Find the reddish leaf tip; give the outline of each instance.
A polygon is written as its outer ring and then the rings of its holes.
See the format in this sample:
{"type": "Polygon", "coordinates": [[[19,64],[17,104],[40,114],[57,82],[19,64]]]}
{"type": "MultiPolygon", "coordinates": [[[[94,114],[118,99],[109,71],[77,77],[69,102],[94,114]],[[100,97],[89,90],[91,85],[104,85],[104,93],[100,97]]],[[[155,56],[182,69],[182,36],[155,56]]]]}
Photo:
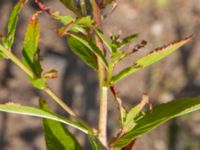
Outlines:
{"type": "Polygon", "coordinates": [[[38,11],[34,14],[33,15],[31,18],[32,21],[38,20],[37,19],[40,13],[41,15],[42,11],[38,11]]]}

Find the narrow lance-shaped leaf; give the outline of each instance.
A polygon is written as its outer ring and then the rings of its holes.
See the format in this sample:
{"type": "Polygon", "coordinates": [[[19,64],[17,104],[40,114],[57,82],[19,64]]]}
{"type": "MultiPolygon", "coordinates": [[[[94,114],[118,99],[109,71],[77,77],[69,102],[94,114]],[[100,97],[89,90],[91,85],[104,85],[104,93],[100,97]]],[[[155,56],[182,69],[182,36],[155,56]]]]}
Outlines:
{"type": "Polygon", "coordinates": [[[132,141],[141,135],[149,132],[158,126],[171,119],[177,117],[190,113],[195,111],[200,110],[200,97],[196,98],[189,98],[173,100],[167,103],[158,105],[153,108],[153,110],[146,112],[145,116],[140,119],[136,120],[136,126],[129,132],[128,132],[117,141],[114,145],[114,147],[123,147],[127,145],[132,141]]]}
{"type": "Polygon", "coordinates": [[[107,69],[108,65],[106,58],[101,52],[97,46],[91,41],[89,41],[85,38],[87,37],[82,36],[78,36],[74,34],[70,34],[70,36],[71,36],[76,40],[86,47],[98,57],[99,57],[102,62],[105,66],[107,69]]]}
{"type": "Polygon", "coordinates": [[[113,50],[113,46],[111,42],[112,41],[109,41],[99,29],[95,29],[95,31],[99,37],[103,42],[106,46],[111,53],[113,50]]]}
{"type": "Polygon", "coordinates": [[[140,114],[142,110],[145,106],[146,104],[150,104],[148,95],[144,94],[143,94],[141,102],[137,105],[130,109],[126,116],[126,119],[123,125],[123,128],[124,132],[127,132],[134,128],[136,124],[135,118],[140,114]]]}
{"type": "Polygon", "coordinates": [[[4,39],[3,37],[3,43],[6,48],[11,48],[12,44],[13,44],[14,40],[15,33],[18,19],[18,14],[19,16],[20,11],[24,5],[27,1],[28,0],[19,0],[19,1],[15,6],[12,11],[9,18],[8,23],[7,35],[4,39]]]}
{"type": "Polygon", "coordinates": [[[36,54],[38,53],[38,45],[40,34],[40,30],[39,21],[37,17],[38,15],[38,13],[37,13],[33,15],[28,24],[26,31],[23,45],[23,49],[22,53],[23,55],[22,60],[23,58],[23,63],[28,67],[39,77],[42,71],[41,66],[40,66],[38,58],[36,58],[36,54]]]}
{"type": "Polygon", "coordinates": [[[188,36],[190,37],[186,37],[186,38],[176,42],[174,42],[170,44],[156,49],[152,51],[147,55],[142,57],[138,60],[131,66],[124,69],[120,72],[112,77],[111,85],[112,84],[113,84],[136,72],[154,63],[155,63],[169,55],[176,50],[185,44],[189,41],[191,40],[192,36],[188,36]]]}
{"type": "Polygon", "coordinates": [[[12,103],[8,103],[6,104],[0,104],[0,111],[5,112],[17,114],[27,115],[28,116],[32,116],[36,117],[49,119],[57,121],[73,127],[78,129],[87,134],[88,134],[88,130],[84,127],[79,124],[68,119],[53,113],[46,111],[43,110],[38,108],[28,106],[24,106],[17,104],[12,103]]]}
{"type": "Polygon", "coordinates": [[[38,45],[40,34],[40,27],[38,18],[39,12],[38,12],[33,15],[28,24],[26,31],[23,45],[22,58],[23,63],[34,73],[35,77],[36,78],[32,79],[31,80],[36,88],[44,88],[46,85],[46,79],[41,78],[42,69],[40,63],[40,57],[39,52],[38,45]]]}
{"type": "MultiPolygon", "coordinates": [[[[76,139],[75,138],[64,125],[57,121],[52,120],[48,119],[43,119],[44,137],[45,135],[46,149],[49,150],[56,150],[54,149],[64,150],[71,149],[76,150],[80,150],[82,149],[80,145],[76,139]]],[[[47,104],[42,100],[40,100],[40,107],[45,111],[50,112],[50,111],[47,104]]]]}
{"type": "Polygon", "coordinates": [[[87,64],[94,69],[97,69],[97,66],[95,58],[93,54],[90,50],[90,49],[80,42],[75,39],[75,38],[70,36],[70,37],[67,38],[67,41],[70,48],[73,52],[77,55],[87,64]]]}

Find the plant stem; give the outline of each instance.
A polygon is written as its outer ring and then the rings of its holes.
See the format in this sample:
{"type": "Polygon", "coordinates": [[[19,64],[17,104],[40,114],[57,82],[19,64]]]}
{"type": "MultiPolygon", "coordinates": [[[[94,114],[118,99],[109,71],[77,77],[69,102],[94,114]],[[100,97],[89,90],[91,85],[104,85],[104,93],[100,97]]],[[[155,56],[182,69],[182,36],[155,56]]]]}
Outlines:
{"type": "MultiPolygon", "coordinates": [[[[108,88],[104,85],[106,85],[107,75],[106,70],[103,64],[98,59],[98,67],[99,85],[100,102],[100,106],[99,119],[98,128],[99,132],[98,133],[98,137],[102,145],[106,148],[108,147],[107,140],[107,94],[108,88]]],[[[101,15],[101,10],[96,1],[97,0],[91,0],[92,8],[93,12],[93,16],[95,23],[95,25],[99,28],[103,27],[102,26],[101,15]]],[[[103,54],[105,54],[105,51],[102,40],[95,36],[96,44],[103,54]]]]}
{"type": "Polygon", "coordinates": [[[100,105],[99,120],[99,128],[98,126],[99,133],[98,137],[101,142],[105,148],[106,146],[107,148],[107,98],[108,88],[104,86],[102,88],[101,86],[100,93],[100,105]]]}
{"type": "Polygon", "coordinates": [[[77,116],[73,110],[67,105],[63,102],[63,100],[58,97],[49,87],[47,87],[42,90],[44,91],[58,104],[67,112],[73,117],[76,117],[77,116]]]}
{"type": "Polygon", "coordinates": [[[1,45],[0,44],[0,49],[3,53],[4,55],[10,59],[20,68],[29,76],[32,78],[34,78],[34,76],[35,76],[33,72],[22,63],[12,52],[1,45]]]}

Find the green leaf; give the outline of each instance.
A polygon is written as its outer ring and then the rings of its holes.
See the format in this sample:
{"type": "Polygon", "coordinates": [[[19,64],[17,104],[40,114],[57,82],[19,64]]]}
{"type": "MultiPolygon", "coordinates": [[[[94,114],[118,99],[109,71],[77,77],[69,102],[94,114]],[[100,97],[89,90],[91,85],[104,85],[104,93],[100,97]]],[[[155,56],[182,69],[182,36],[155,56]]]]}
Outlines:
{"type": "Polygon", "coordinates": [[[71,50],[77,55],[87,64],[94,69],[97,69],[97,66],[95,58],[93,54],[88,47],[87,47],[82,43],[78,41],[73,37],[69,36],[67,39],[68,44],[71,50]]]}
{"type": "MultiPolygon", "coordinates": [[[[47,119],[43,119],[44,135],[45,135],[46,149],[49,150],[57,150],[55,149],[62,150],[80,150],[82,149],[80,145],[76,139],[75,138],[64,125],[59,122],[53,120],[47,119]]],[[[45,111],[50,112],[50,111],[47,104],[42,100],[40,100],[40,107],[45,111]]]]}
{"type": "Polygon", "coordinates": [[[81,16],[81,8],[80,7],[76,7],[78,6],[76,1],[74,0],[60,0],[60,2],[64,4],[67,8],[76,14],[77,16],[81,16]]]}
{"type": "Polygon", "coordinates": [[[141,119],[137,119],[136,122],[136,126],[129,132],[128,132],[117,141],[114,145],[114,147],[123,147],[127,145],[132,141],[141,135],[149,132],[158,126],[173,118],[177,117],[196,111],[200,109],[200,97],[196,98],[190,98],[180,99],[174,100],[164,104],[160,104],[160,105],[154,107],[152,111],[148,111],[141,119]]]}
{"type": "Polygon", "coordinates": [[[58,13],[60,12],[56,12],[52,14],[54,18],[58,20],[64,25],[66,25],[70,23],[75,21],[75,19],[70,15],[62,16],[58,13]]]}
{"type": "Polygon", "coordinates": [[[83,17],[76,19],[71,16],[71,15],[62,16],[58,13],[60,12],[56,12],[52,14],[55,19],[59,20],[62,24],[66,25],[72,22],[73,22],[80,26],[85,27],[90,27],[94,22],[91,18],[90,16],[83,17]]]}
{"type": "Polygon", "coordinates": [[[80,32],[81,33],[86,35],[87,34],[86,29],[82,26],[79,25],[75,23],[68,29],[76,33],[80,32]]]}
{"type": "Polygon", "coordinates": [[[99,29],[95,29],[95,31],[99,37],[104,43],[110,52],[114,51],[113,50],[113,46],[111,41],[109,41],[99,29]]]}
{"type": "Polygon", "coordinates": [[[86,47],[98,57],[99,57],[102,62],[102,64],[103,62],[106,68],[108,67],[108,64],[106,58],[95,44],[91,41],[87,40],[87,38],[83,36],[78,35],[80,36],[78,36],[74,34],[69,35],[74,38],[77,42],[79,42],[86,47]]]}
{"type": "Polygon", "coordinates": [[[136,124],[135,120],[134,120],[140,112],[141,110],[141,105],[139,104],[134,107],[127,113],[125,121],[123,125],[123,130],[124,128],[125,132],[127,132],[134,128],[136,124]]]}
{"type": "Polygon", "coordinates": [[[65,16],[61,16],[60,17],[59,12],[55,12],[54,14],[53,12],[53,17],[58,20],[63,24],[64,24],[64,26],[58,29],[57,33],[59,36],[63,36],[64,35],[69,31],[75,32],[76,33],[80,32],[84,34],[88,33],[86,32],[86,28],[90,27],[93,23],[93,21],[90,16],[83,17],[75,20],[74,18],[69,15],[65,16]]]}
{"type": "Polygon", "coordinates": [[[59,28],[57,32],[59,36],[60,35],[64,35],[69,31],[76,32],[74,33],[80,32],[84,34],[86,34],[86,28],[91,27],[91,26],[94,22],[91,18],[90,16],[86,16],[76,19],[71,16],[71,15],[62,16],[58,13],[60,12],[55,12],[51,14],[53,15],[52,16],[57,20],[61,22],[64,26],[64,27],[59,28]]]}
{"type": "Polygon", "coordinates": [[[138,60],[131,66],[124,69],[120,72],[112,77],[111,84],[113,84],[117,82],[134,73],[141,70],[142,69],[154,63],[155,63],[169,55],[176,50],[185,44],[189,41],[191,40],[192,36],[190,36],[186,38],[176,42],[174,42],[170,44],[156,49],[152,51],[148,54],[145,56],[144,56],[138,60]]]}
{"type": "Polygon", "coordinates": [[[85,16],[87,17],[82,17],[76,20],[76,24],[84,27],[90,27],[94,22],[91,18],[91,16],[85,16]]]}
{"type": "Polygon", "coordinates": [[[36,77],[41,77],[42,69],[40,63],[40,59],[38,55],[39,55],[38,46],[39,39],[40,35],[40,30],[39,21],[37,17],[38,15],[38,13],[35,13],[30,20],[26,30],[23,46],[22,56],[22,60],[25,65],[32,70],[36,77]]]}
{"type": "Polygon", "coordinates": [[[43,110],[38,108],[28,106],[24,106],[17,104],[12,103],[9,103],[5,104],[0,104],[0,111],[11,113],[20,114],[24,115],[37,117],[42,118],[54,120],[65,124],[73,127],[78,129],[87,134],[88,134],[88,130],[84,127],[79,124],[68,119],[53,113],[46,111],[43,110]]]}
{"type": "Polygon", "coordinates": [[[14,38],[16,30],[17,23],[18,19],[18,15],[20,12],[20,11],[24,5],[27,1],[28,0],[18,0],[20,1],[16,4],[11,13],[8,21],[7,32],[7,36],[4,38],[3,39],[4,46],[7,48],[11,48],[12,45],[14,41],[14,38]]]}
{"type": "MultiPolygon", "coordinates": [[[[149,96],[147,94],[143,94],[141,102],[129,110],[126,116],[125,120],[123,124],[123,130],[125,133],[128,132],[134,128],[136,124],[136,120],[140,118],[141,116],[143,117],[142,113],[142,109],[146,106],[145,105],[149,104],[150,107],[151,105],[150,106],[149,96]]],[[[150,108],[151,110],[151,107],[150,108]]]]}

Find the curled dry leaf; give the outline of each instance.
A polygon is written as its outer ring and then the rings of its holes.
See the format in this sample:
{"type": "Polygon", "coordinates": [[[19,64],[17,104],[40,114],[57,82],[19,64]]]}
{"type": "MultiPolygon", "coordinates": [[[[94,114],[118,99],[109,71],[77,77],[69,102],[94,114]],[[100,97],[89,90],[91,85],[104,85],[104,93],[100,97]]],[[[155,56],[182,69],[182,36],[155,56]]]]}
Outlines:
{"type": "Polygon", "coordinates": [[[44,75],[41,75],[45,78],[50,79],[54,79],[58,77],[58,71],[54,69],[53,69],[49,71],[42,74],[44,75]]]}

